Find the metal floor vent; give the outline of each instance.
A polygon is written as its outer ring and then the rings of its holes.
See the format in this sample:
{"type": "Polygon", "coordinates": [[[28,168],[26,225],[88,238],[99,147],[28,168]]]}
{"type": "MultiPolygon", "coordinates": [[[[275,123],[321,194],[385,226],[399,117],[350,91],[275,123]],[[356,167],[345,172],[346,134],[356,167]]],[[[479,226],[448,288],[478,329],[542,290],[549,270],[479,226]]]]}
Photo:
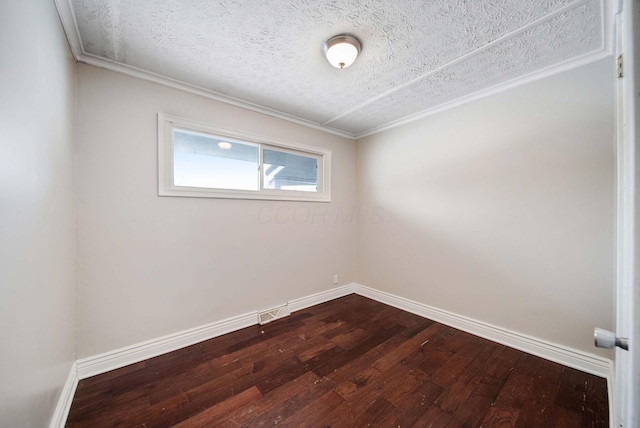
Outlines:
{"type": "Polygon", "coordinates": [[[287,304],[282,306],[266,310],[258,313],[259,320],[259,324],[263,325],[277,319],[285,317],[291,315],[287,304]]]}

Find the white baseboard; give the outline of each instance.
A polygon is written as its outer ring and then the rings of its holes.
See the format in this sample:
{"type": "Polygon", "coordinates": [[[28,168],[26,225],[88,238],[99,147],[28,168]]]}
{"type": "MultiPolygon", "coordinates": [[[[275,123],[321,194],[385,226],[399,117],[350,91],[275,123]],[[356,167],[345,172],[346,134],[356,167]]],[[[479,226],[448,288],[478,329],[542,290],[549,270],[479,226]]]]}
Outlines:
{"type": "Polygon", "coordinates": [[[289,301],[288,305],[291,312],[298,311],[309,307],[345,296],[354,293],[354,284],[337,287],[332,289],[289,301]]]}
{"type": "Polygon", "coordinates": [[[388,293],[358,284],[353,284],[355,293],[395,307],[458,329],[508,346],[575,369],[609,379],[611,373],[612,361],[602,357],[567,347],[530,336],[512,331],[430,306],[388,293]]]}
{"type": "Polygon", "coordinates": [[[482,322],[420,303],[358,284],[352,284],[355,293],[394,307],[398,308],[461,330],[511,347],[551,361],[607,379],[610,427],[615,428],[615,417],[613,409],[615,385],[614,361],[605,358],[553,343],[482,322]]]}
{"type": "MultiPolygon", "coordinates": [[[[355,293],[461,330],[523,351],[582,371],[610,379],[612,367],[612,361],[608,359],[489,324],[436,308],[398,296],[354,283],[288,301],[289,310],[293,312],[351,294],[355,293]]],[[[78,378],[83,379],[119,368],[253,325],[258,323],[257,311],[146,341],[77,361],[78,378]]]]}
{"type": "Polygon", "coordinates": [[[71,406],[76,389],[78,384],[78,380],[76,363],[74,362],[71,367],[70,371],[59,398],[50,423],[48,428],[64,428],[71,406]]]}
{"type": "MultiPolygon", "coordinates": [[[[213,338],[247,327],[258,324],[258,312],[256,311],[229,318],[191,329],[171,334],[90,357],[77,360],[78,379],[83,379],[113,370],[213,338]]],[[[289,301],[288,305],[291,312],[296,311],[350,294],[354,292],[353,285],[346,285],[289,301]]]]}
{"type": "Polygon", "coordinates": [[[79,380],[100,374],[160,355],[182,348],[253,325],[257,324],[257,312],[251,312],[194,328],[171,334],[118,349],[87,358],[79,359],[77,363],[79,380]]]}
{"type": "MultiPolygon", "coordinates": [[[[354,293],[458,329],[567,366],[608,379],[609,397],[611,401],[613,378],[613,362],[605,358],[492,325],[388,293],[358,284],[353,283],[289,301],[288,305],[291,312],[297,311],[354,293]]],[[[119,368],[235,331],[247,327],[258,324],[258,312],[256,311],[136,344],[94,356],[78,360],[69,376],[49,428],[63,427],[66,420],[76,387],[79,379],[83,379],[119,368]]]]}

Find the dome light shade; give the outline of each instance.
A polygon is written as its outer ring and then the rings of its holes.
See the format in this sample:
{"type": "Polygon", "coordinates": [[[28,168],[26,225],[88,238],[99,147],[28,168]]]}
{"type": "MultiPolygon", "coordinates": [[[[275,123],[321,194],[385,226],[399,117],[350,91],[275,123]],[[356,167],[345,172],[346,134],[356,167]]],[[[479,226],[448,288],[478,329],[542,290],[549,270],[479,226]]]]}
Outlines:
{"type": "Polygon", "coordinates": [[[345,68],[352,65],[361,50],[361,43],[354,37],[346,35],[338,35],[328,40],[324,45],[324,49],[327,59],[331,65],[337,68],[345,68]]]}

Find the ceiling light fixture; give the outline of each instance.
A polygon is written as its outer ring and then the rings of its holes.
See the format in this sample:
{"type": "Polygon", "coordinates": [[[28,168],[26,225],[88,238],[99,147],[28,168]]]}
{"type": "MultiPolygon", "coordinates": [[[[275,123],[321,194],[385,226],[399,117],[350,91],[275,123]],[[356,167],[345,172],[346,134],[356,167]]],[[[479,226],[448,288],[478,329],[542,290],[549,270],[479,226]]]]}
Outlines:
{"type": "Polygon", "coordinates": [[[338,35],[331,38],[325,43],[324,48],[325,56],[331,65],[337,68],[345,68],[352,65],[362,48],[360,41],[354,37],[347,35],[338,35]]]}
{"type": "Polygon", "coordinates": [[[222,141],[217,144],[220,149],[227,150],[231,148],[232,147],[232,143],[222,141]]]}

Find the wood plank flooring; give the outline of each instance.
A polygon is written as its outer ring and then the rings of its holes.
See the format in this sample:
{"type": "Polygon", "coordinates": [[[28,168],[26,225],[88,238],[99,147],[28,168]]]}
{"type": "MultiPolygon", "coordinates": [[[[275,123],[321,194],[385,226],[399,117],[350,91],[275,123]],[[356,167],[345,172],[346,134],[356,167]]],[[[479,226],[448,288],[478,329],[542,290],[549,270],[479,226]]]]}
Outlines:
{"type": "Polygon", "coordinates": [[[254,326],[79,382],[67,423],[67,427],[249,427],[274,426],[299,427],[562,427],[608,427],[607,385],[604,379],[562,366],[356,295],[351,295],[297,312],[291,316],[263,326],[254,326]]]}

